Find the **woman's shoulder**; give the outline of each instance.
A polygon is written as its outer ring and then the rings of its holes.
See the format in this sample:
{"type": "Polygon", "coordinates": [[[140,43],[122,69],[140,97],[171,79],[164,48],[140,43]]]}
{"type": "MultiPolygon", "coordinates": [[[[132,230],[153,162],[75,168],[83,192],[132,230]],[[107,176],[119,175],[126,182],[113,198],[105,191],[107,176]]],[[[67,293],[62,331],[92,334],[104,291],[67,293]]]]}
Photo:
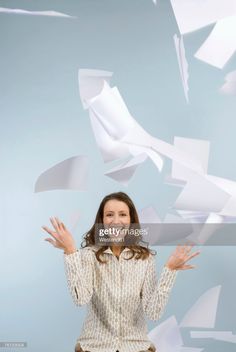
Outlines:
{"type": "Polygon", "coordinates": [[[146,259],[147,264],[149,265],[153,265],[156,261],[156,256],[157,254],[150,251],[147,258],[146,259]]]}

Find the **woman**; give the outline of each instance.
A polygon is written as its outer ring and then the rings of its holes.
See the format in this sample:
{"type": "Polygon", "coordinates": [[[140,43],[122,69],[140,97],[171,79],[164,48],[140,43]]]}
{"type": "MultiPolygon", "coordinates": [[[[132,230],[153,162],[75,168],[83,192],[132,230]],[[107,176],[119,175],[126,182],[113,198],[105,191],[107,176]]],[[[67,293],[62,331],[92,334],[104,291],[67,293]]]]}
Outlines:
{"type": "Polygon", "coordinates": [[[107,195],[102,201],[97,212],[94,225],[84,236],[85,246],[77,249],[75,241],[63,223],[57,218],[50,218],[54,231],[45,226],[41,227],[55,239],[45,238],[55,247],[64,250],[64,260],[66,277],[70,293],[74,302],[78,306],[88,304],[88,314],[84,323],[81,334],[77,340],[74,352],[133,352],[158,351],[148,338],[148,332],[145,319],[158,320],[161,316],[167,303],[178,270],[195,268],[185,263],[201,252],[190,253],[192,246],[177,246],[175,250],[166,263],[158,281],[157,279],[154,255],[150,249],[135,242],[128,246],[122,246],[118,243],[102,246],[96,242],[96,225],[102,223],[106,229],[118,226],[128,227],[132,224],[139,224],[137,212],[133,203],[129,196],[121,191],[107,195]]]}

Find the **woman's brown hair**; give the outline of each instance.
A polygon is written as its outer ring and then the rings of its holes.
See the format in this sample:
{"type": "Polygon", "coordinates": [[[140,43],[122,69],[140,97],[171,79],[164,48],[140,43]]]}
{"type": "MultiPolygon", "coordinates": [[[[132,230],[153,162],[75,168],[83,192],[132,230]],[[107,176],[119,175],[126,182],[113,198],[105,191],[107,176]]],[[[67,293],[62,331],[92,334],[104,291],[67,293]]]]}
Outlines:
{"type": "MultiPolygon", "coordinates": [[[[123,201],[128,206],[130,214],[130,223],[136,225],[136,228],[140,228],[139,218],[134,204],[130,197],[126,193],[122,192],[115,192],[108,195],[104,197],[99,206],[95,219],[93,226],[84,234],[84,238],[81,244],[81,249],[90,246],[95,245],[95,238],[96,224],[103,224],[103,217],[104,209],[106,202],[110,200],[114,200],[123,201]],[[84,246],[82,245],[84,241],[86,242],[84,246]]],[[[140,245],[138,244],[134,244],[127,246],[131,251],[132,256],[126,260],[129,260],[135,256],[135,259],[141,259],[143,260],[149,257],[149,255],[156,255],[156,251],[140,245]]],[[[107,263],[102,261],[100,257],[103,253],[109,246],[102,246],[95,253],[97,260],[101,263],[107,263]]]]}

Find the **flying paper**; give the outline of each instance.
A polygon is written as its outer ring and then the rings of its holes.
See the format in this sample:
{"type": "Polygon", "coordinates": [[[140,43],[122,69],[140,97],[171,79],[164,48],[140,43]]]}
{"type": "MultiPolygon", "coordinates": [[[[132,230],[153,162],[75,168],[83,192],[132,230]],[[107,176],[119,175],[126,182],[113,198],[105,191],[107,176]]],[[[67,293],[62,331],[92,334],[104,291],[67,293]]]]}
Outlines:
{"type": "Polygon", "coordinates": [[[133,175],[138,166],[146,160],[147,157],[148,156],[144,153],[132,158],[128,161],[120,165],[113,168],[104,174],[115,180],[123,184],[123,185],[127,186],[128,182],[133,175]]]}
{"type": "Polygon", "coordinates": [[[181,35],[189,33],[214,23],[216,24],[210,35],[197,52],[195,53],[195,57],[218,68],[223,68],[224,66],[236,50],[235,34],[236,24],[235,18],[236,14],[236,4],[234,0],[228,0],[224,1],[220,0],[170,0],[181,35]]]}
{"type": "Polygon", "coordinates": [[[232,16],[221,20],[217,22],[214,28],[211,33],[203,44],[195,54],[195,57],[205,62],[218,68],[222,69],[235,52],[236,50],[236,35],[235,37],[236,29],[236,16],[232,16]]]}
{"type": "Polygon", "coordinates": [[[220,87],[220,92],[227,95],[236,95],[236,71],[231,71],[233,72],[228,73],[225,78],[225,82],[221,88],[220,87]]]}
{"type": "MultiPolygon", "coordinates": [[[[197,173],[192,170],[181,165],[173,160],[171,174],[166,179],[167,183],[173,185],[183,188],[176,201],[173,207],[184,218],[192,221],[193,222],[202,222],[219,224],[221,223],[230,222],[236,218],[236,182],[234,181],[207,174],[209,154],[209,149],[210,145],[208,141],[191,139],[179,137],[175,137],[174,144],[179,150],[188,150],[202,168],[203,172],[202,174],[197,173]]],[[[202,233],[202,238],[200,235],[199,240],[205,241],[211,236],[205,232],[210,230],[212,235],[214,226],[206,226],[202,233]]]]}
{"type": "Polygon", "coordinates": [[[162,169],[163,161],[162,157],[165,156],[197,172],[202,173],[202,166],[186,151],[180,150],[174,146],[168,143],[153,137],[144,130],[131,115],[124,102],[116,86],[111,88],[108,82],[111,76],[110,72],[95,70],[79,70],[79,77],[80,96],[84,107],[89,110],[90,119],[92,119],[93,130],[99,147],[105,160],[114,160],[120,157],[126,157],[135,156],[145,152],[157,167],[159,171],[162,169]]]}
{"type": "MultiPolygon", "coordinates": [[[[208,169],[209,152],[210,148],[210,142],[205,140],[195,139],[174,136],[174,144],[178,149],[183,150],[187,150],[197,162],[201,165],[203,174],[206,174],[208,169]]],[[[172,160],[172,166],[171,177],[179,181],[186,181],[192,178],[193,174],[188,168],[184,167],[178,163],[172,160]]]]}
{"type": "Polygon", "coordinates": [[[234,335],[233,336],[232,331],[190,331],[190,334],[192,338],[213,338],[213,339],[227,342],[236,343],[236,335],[234,335]]]}
{"type": "Polygon", "coordinates": [[[173,316],[172,316],[166,320],[150,331],[148,335],[149,338],[157,348],[158,352],[174,352],[172,351],[178,352],[183,344],[183,343],[180,331],[175,317],[173,316]]]}
{"type": "Polygon", "coordinates": [[[236,215],[236,182],[231,180],[226,179],[211,175],[206,175],[206,178],[215,185],[216,185],[221,189],[228,193],[230,196],[226,203],[219,213],[219,215],[225,216],[228,217],[235,217],[236,215]]]}
{"type": "Polygon", "coordinates": [[[152,206],[148,206],[138,211],[139,222],[142,223],[161,223],[161,220],[156,211],[152,206]]]}
{"type": "Polygon", "coordinates": [[[30,11],[21,9],[17,9],[5,8],[0,7],[0,13],[13,14],[25,15],[38,16],[43,16],[58,17],[73,18],[77,18],[60,12],[52,11],[30,11]]]}
{"type": "Polygon", "coordinates": [[[91,109],[89,112],[90,120],[95,138],[97,144],[102,155],[103,160],[105,163],[121,158],[125,157],[130,156],[130,150],[128,146],[123,143],[123,144],[118,141],[113,139],[107,132],[95,114],[91,109]]]}
{"type": "Polygon", "coordinates": [[[205,350],[202,348],[187,347],[181,347],[179,351],[180,352],[201,352],[205,350]]]}
{"type": "Polygon", "coordinates": [[[223,221],[224,221],[223,217],[219,215],[214,213],[210,213],[204,222],[197,225],[193,225],[193,227],[195,231],[189,236],[188,237],[189,240],[191,240],[197,244],[203,245],[204,244],[210,239],[215,232],[217,230],[223,226],[223,221]]]}
{"type": "Polygon", "coordinates": [[[193,327],[210,328],[214,328],[218,303],[221,288],[221,284],[208,290],[202,295],[200,297],[196,302],[185,315],[180,324],[178,325],[181,327],[193,327]]]}
{"type": "Polygon", "coordinates": [[[185,54],[185,50],[184,45],[183,38],[181,35],[180,40],[176,34],[175,34],[173,38],[174,38],[175,47],[177,56],[180,73],[181,78],[185,96],[187,103],[189,103],[188,93],[189,89],[188,84],[188,80],[189,76],[188,71],[188,63],[185,54]]]}
{"type": "Polygon", "coordinates": [[[191,179],[189,179],[187,183],[177,198],[174,204],[174,208],[178,209],[194,211],[207,212],[220,212],[226,203],[230,198],[229,194],[210,181],[205,177],[201,175],[194,173],[191,179]]]}
{"type": "Polygon", "coordinates": [[[195,31],[211,24],[215,23],[220,20],[233,15],[236,14],[236,5],[234,0],[176,0],[171,0],[171,5],[181,34],[189,33],[195,31]]]}
{"type": "Polygon", "coordinates": [[[87,186],[88,172],[88,158],[85,156],[76,156],[65,160],[55,165],[44,172],[39,176],[36,182],[34,192],[39,192],[58,189],[86,190],[87,186]]]}
{"type": "Polygon", "coordinates": [[[112,72],[100,70],[85,69],[81,69],[78,73],[79,88],[81,101],[84,108],[88,108],[88,105],[86,104],[86,100],[88,100],[99,94],[102,89],[104,85],[104,81],[105,81],[109,82],[111,77],[113,74],[112,72]]]}

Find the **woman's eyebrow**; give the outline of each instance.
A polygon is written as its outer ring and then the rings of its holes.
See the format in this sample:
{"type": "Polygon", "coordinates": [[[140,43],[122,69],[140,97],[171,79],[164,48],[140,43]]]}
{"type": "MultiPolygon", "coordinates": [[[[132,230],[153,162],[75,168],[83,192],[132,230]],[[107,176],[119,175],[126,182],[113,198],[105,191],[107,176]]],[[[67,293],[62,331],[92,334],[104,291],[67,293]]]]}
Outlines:
{"type": "MultiPolygon", "coordinates": [[[[107,211],[104,212],[106,213],[112,213],[115,211],[109,210],[107,211]]],[[[121,213],[127,213],[127,211],[125,210],[120,210],[119,213],[123,212],[121,213]]]]}

